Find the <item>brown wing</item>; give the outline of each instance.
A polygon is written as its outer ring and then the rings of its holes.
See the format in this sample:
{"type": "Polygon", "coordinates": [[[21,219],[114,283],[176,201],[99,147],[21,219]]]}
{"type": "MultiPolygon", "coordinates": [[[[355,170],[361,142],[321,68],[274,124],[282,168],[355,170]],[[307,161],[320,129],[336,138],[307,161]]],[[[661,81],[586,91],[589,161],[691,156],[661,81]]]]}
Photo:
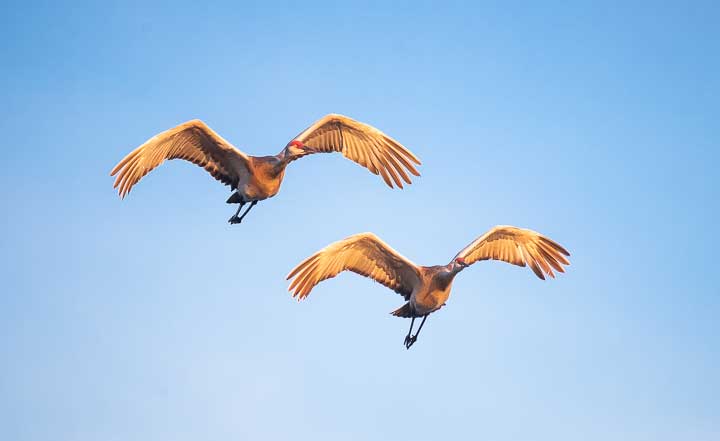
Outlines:
{"type": "Polygon", "coordinates": [[[202,167],[206,170],[217,180],[236,189],[242,174],[248,173],[248,157],[225,140],[200,120],[192,120],[154,136],[129,154],[115,166],[111,172],[111,176],[117,175],[114,185],[118,190],[120,196],[124,198],[141,178],[168,159],[184,159],[202,167]]]}
{"type": "Polygon", "coordinates": [[[409,174],[420,176],[413,164],[420,165],[421,163],[417,157],[402,145],[376,128],[342,115],[334,114],[329,114],[318,121],[294,138],[309,147],[312,153],[342,152],[344,156],[368,169],[374,174],[380,174],[388,186],[393,187],[393,181],[398,187],[403,188],[402,180],[411,185],[409,174]]]}
{"type": "Polygon", "coordinates": [[[408,299],[414,288],[421,280],[416,266],[372,233],[362,233],[347,238],[334,243],[319,251],[296,266],[287,276],[288,280],[293,279],[289,287],[289,291],[293,292],[293,297],[300,299],[307,297],[315,285],[324,280],[334,277],[342,271],[348,270],[372,279],[395,291],[408,299]]]}
{"type": "Polygon", "coordinates": [[[545,279],[544,273],[554,278],[553,268],[559,272],[565,272],[561,264],[570,265],[565,256],[571,256],[563,247],[546,237],[534,231],[510,226],[496,226],[485,234],[474,241],[456,255],[455,258],[465,258],[465,263],[469,265],[477,261],[490,259],[503,261],[523,267],[529,265],[536,275],[541,279],[545,279]]]}

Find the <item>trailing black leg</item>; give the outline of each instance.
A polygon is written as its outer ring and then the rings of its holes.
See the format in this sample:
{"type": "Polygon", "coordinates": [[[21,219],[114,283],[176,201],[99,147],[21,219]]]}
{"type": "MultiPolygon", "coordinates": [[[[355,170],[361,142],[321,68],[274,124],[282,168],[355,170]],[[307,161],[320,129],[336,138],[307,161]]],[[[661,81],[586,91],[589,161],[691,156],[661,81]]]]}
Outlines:
{"type": "Polygon", "coordinates": [[[230,224],[234,224],[238,223],[242,220],[241,219],[238,215],[245,203],[244,201],[241,201],[238,208],[236,212],[228,221],[230,224]]]}
{"type": "Polygon", "coordinates": [[[415,335],[411,336],[408,336],[406,346],[407,350],[408,349],[415,343],[422,328],[428,316],[428,314],[427,314],[423,316],[423,319],[415,335]]]}
{"type": "Polygon", "coordinates": [[[239,224],[249,212],[258,202],[259,201],[252,201],[249,206],[239,219],[238,222],[239,224]]]}
{"type": "Polygon", "coordinates": [[[412,317],[409,331],[404,340],[404,346],[405,344],[406,348],[409,348],[408,343],[410,341],[413,327],[414,323],[415,317],[412,317]]]}

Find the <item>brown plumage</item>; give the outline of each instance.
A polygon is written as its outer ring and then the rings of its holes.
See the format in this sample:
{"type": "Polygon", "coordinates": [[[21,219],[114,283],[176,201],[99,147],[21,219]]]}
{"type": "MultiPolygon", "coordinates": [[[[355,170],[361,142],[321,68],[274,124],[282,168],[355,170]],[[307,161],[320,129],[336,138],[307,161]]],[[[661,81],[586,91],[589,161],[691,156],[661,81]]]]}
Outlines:
{"type": "Polygon", "coordinates": [[[114,185],[123,199],[141,178],[168,159],[183,159],[203,167],[216,179],[236,191],[226,202],[241,204],[236,214],[230,219],[230,223],[239,223],[257,202],[271,197],[277,194],[283,179],[286,166],[291,162],[304,156],[315,153],[341,152],[344,156],[361,165],[382,178],[388,186],[403,188],[403,182],[411,184],[410,175],[420,176],[414,165],[422,164],[415,155],[399,143],[374,127],[337,114],[329,114],[316,122],[297,136],[277,155],[260,157],[250,156],[240,151],[200,120],[192,120],[154,136],[129,154],[116,165],[111,172],[111,176],[117,175],[114,185]],[[244,203],[252,203],[241,217],[237,217],[244,203]]]}
{"type": "Polygon", "coordinates": [[[289,289],[298,300],[306,298],[317,284],[347,270],[370,278],[402,295],[407,303],[391,313],[395,316],[413,318],[405,343],[407,349],[414,343],[428,315],[444,306],[449,297],[454,278],[464,268],[478,261],[491,259],[503,261],[520,266],[529,266],[538,277],[544,280],[546,275],[555,277],[554,271],[564,272],[562,265],[569,265],[567,250],[555,242],[536,232],[511,226],[496,226],[461,250],[448,265],[440,266],[418,266],[401,255],[372,233],[357,234],[329,245],[303,261],[288,274],[287,279],[292,279],[289,289]],[[417,334],[411,335],[415,317],[424,317],[417,334]]]}

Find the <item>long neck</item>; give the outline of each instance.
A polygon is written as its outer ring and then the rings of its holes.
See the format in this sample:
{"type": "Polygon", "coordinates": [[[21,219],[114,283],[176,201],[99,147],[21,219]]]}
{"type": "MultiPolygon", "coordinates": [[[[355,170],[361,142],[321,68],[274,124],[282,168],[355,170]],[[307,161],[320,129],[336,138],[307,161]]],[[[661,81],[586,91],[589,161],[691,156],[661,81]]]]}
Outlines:
{"type": "Polygon", "coordinates": [[[252,162],[253,174],[265,175],[269,178],[281,177],[284,173],[287,163],[278,154],[273,156],[252,157],[252,162]]]}
{"type": "Polygon", "coordinates": [[[445,266],[439,266],[437,272],[437,276],[448,281],[452,281],[461,269],[457,269],[453,263],[445,266]]]}
{"type": "Polygon", "coordinates": [[[285,148],[275,156],[279,161],[281,163],[283,168],[285,167],[291,162],[303,156],[304,155],[294,155],[290,152],[288,148],[285,148]]]}
{"type": "Polygon", "coordinates": [[[451,275],[453,279],[458,273],[464,269],[465,268],[461,265],[453,261],[453,262],[449,263],[446,267],[451,275]]]}

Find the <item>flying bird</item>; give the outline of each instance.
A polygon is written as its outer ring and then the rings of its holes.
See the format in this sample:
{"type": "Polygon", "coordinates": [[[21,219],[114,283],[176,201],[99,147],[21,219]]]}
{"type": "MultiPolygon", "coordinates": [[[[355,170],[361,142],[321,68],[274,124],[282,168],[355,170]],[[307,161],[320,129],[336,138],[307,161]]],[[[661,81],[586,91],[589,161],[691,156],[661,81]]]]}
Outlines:
{"type": "Polygon", "coordinates": [[[298,264],[287,276],[288,280],[293,279],[288,288],[298,300],[305,299],[319,282],[336,276],[346,270],[368,277],[403,296],[407,303],[390,313],[395,316],[412,319],[404,344],[408,350],[415,342],[429,314],[439,310],[449,298],[453,280],[458,273],[475,262],[483,260],[499,260],[519,266],[529,266],[538,277],[545,280],[545,275],[555,278],[554,271],[564,272],[562,265],[569,265],[567,250],[552,240],[534,231],[510,226],[496,226],[461,250],[447,265],[433,266],[419,266],[404,257],[372,233],[361,233],[331,244],[298,264]],[[415,319],[421,317],[422,321],[416,333],[412,334],[415,319]]]}
{"type": "Polygon", "coordinates": [[[257,202],[272,197],[278,193],[287,165],[295,160],[314,153],[340,152],[347,158],[361,165],[374,174],[379,174],[389,187],[397,186],[403,189],[403,182],[411,184],[409,174],[421,176],[413,164],[420,165],[420,160],[404,146],[374,127],[338,114],[329,114],[317,121],[290,141],[276,156],[250,156],[239,150],[200,120],[192,120],[154,136],[130,153],[113,168],[110,176],[117,176],[113,186],[118,189],[120,197],[124,198],[141,178],[168,159],[182,159],[203,167],[212,177],[231,188],[234,192],[226,202],[239,205],[237,211],[229,220],[230,224],[240,223],[257,202]],[[241,209],[246,204],[250,205],[240,217],[241,209]]]}

